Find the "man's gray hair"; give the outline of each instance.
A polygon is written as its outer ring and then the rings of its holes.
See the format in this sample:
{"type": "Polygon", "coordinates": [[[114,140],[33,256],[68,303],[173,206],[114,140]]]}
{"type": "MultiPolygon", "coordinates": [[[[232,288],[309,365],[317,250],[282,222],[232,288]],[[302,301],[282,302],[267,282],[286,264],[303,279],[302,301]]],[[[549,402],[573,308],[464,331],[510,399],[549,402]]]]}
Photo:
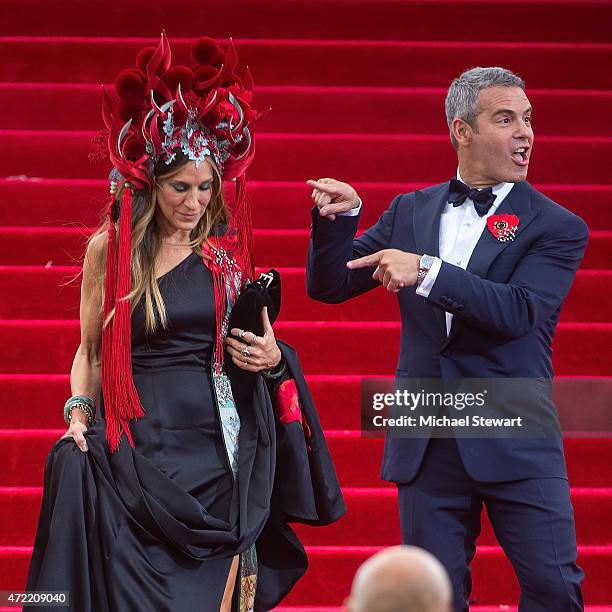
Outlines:
{"type": "Polygon", "coordinates": [[[456,150],[458,145],[451,128],[453,120],[457,117],[463,120],[475,130],[476,118],[480,111],[478,104],[478,96],[480,91],[493,86],[512,87],[519,87],[525,90],[525,82],[518,76],[509,70],[501,67],[475,67],[464,72],[457,78],[453,80],[448,90],[445,102],[445,110],[452,143],[456,150]]]}

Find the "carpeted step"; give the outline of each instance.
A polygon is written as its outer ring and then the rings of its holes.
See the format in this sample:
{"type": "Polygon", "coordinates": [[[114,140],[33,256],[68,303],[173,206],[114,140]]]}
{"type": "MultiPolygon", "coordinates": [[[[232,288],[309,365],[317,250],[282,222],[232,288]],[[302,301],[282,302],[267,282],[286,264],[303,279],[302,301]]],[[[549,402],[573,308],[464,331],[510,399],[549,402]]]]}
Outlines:
{"type": "MultiPolygon", "coordinates": [[[[0,200],[6,204],[0,208],[0,226],[32,226],[36,225],[69,227],[76,224],[94,228],[106,209],[108,198],[108,181],[92,179],[0,179],[0,200]]],[[[281,229],[306,229],[310,226],[311,191],[304,181],[289,182],[275,181],[248,181],[248,194],[252,205],[253,223],[256,228],[281,229]]],[[[582,217],[592,231],[603,230],[612,230],[612,185],[548,184],[535,184],[533,186],[555,201],[582,217]]],[[[398,193],[405,193],[429,186],[424,183],[376,183],[355,182],[354,186],[364,201],[359,227],[366,228],[376,222],[382,212],[398,193]]],[[[230,200],[234,197],[231,185],[227,191],[230,200]]]]}
{"type": "MultiPolygon", "coordinates": [[[[288,606],[282,605],[276,608],[271,612],[347,612],[344,606],[288,606]]],[[[490,606],[470,606],[470,612],[517,612],[517,607],[504,604],[490,606]]],[[[612,612],[612,606],[591,606],[587,605],[584,612],[612,612]]],[[[0,607],[0,612],[15,612],[15,607],[0,607]]]]}
{"type": "MultiPolygon", "coordinates": [[[[258,154],[249,173],[250,178],[261,180],[290,180],[299,181],[314,177],[331,176],[348,182],[371,177],[381,181],[424,181],[431,184],[448,180],[448,169],[456,169],[456,155],[446,136],[409,135],[337,134],[279,134],[259,133],[258,138],[258,154]]],[[[0,140],[5,155],[3,172],[8,176],[104,178],[110,168],[107,162],[91,163],[88,158],[93,132],[2,130],[0,140]]],[[[537,142],[529,178],[535,182],[594,183],[609,181],[608,160],[612,154],[612,137],[561,137],[541,136],[537,142]]]]}
{"type": "MultiPolygon", "coordinates": [[[[92,228],[78,228],[57,227],[53,228],[37,227],[0,227],[0,265],[42,265],[46,266],[65,265],[81,265],[84,256],[86,241],[92,232],[92,228]]],[[[260,267],[304,267],[306,262],[309,234],[309,229],[293,230],[255,230],[255,256],[260,267]]],[[[304,221],[310,220],[310,216],[308,212],[304,212],[304,221]]]]}
{"type": "MultiPolygon", "coordinates": [[[[347,507],[347,514],[335,524],[321,528],[315,529],[302,525],[296,525],[295,529],[303,542],[308,545],[327,545],[332,542],[336,545],[378,545],[391,546],[401,543],[401,535],[397,502],[397,494],[395,488],[348,488],[343,491],[347,507]]],[[[612,525],[608,519],[612,511],[612,488],[600,488],[586,489],[574,488],[571,493],[572,503],[574,508],[577,532],[577,540],[579,544],[612,544],[612,525]]],[[[486,512],[482,512],[482,530],[478,541],[479,545],[495,545],[497,541],[486,512]]],[[[26,498],[35,506],[40,504],[40,496],[30,494],[26,498]]],[[[13,504],[17,505],[26,495],[17,494],[14,498],[13,504]]],[[[17,544],[10,540],[10,531],[6,543],[17,544]]],[[[8,505],[11,496],[6,497],[8,505]]]]}
{"type": "MultiPolygon", "coordinates": [[[[87,237],[93,232],[90,228],[58,227],[0,227],[0,265],[32,265],[39,266],[68,265],[72,266],[79,265],[84,255],[87,237]]],[[[255,256],[257,263],[261,268],[282,267],[304,267],[306,263],[309,234],[309,229],[294,230],[263,230],[255,230],[255,256]]],[[[584,258],[581,264],[582,269],[601,269],[612,268],[612,231],[592,231],[584,258]]],[[[310,227],[310,214],[305,211],[303,215],[295,214],[295,218],[303,218],[305,227],[310,227]]],[[[367,224],[361,224],[362,228],[367,228],[367,224]]]]}
{"type": "MultiPolygon", "coordinates": [[[[46,228],[42,227],[0,227],[0,264],[25,265],[79,265],[84,256],[87,238],[93,231],[89,228],[78,229],[65,227],[46,228]]],[[[306,262],[309,234],[309,229],[293,230],[255,230],[255,257],[260,267],[304,267],[306,262]]],[[[303,215],[306,228],[310,225],[310,214],[306,210],[303,215]]]]}
{"type": "MultiPolygon", "coordinates": [[[[355,571],[367,558],[379,551],[380,547],[359,547],[314,546],[307,549],[310,565],[306,575],[282,603],[288,606],[302,605],[319,606],[340,605],[349,592],[355,571]]],[[[515,604],[519,596],[518,584],[509,563],[500,548],[480,546],[472,565],[474,586],[472,597],[473,603],[485,605],[515,604]]],[[[612,560],[612,546],[579,546],[578,562],[589,578],[584,584],[585,599],[591,604],[606,604],[609,599],[607,579],[609,565],[612,560]]],[[[12,590],[23,588],[31,551],[30,547],[7,546],[0,548],[0,590],[12,590]]]]}
{"type": "MultiPolygon", "coordinates": [[[[24,429],[0,430],[0,448],[4,462],[4,468],[0,476],[0,486],[9,487],[24,487],[42,486],[42,478],[46,459],[52,446],[67,431],[65,426],[60,429],[24,429]]],[[[380,467],[382,458],[384,438],[362,438],[359,432],[328,432],[326,436],[342,487],[392,487],[391,483],[383,483],[380,479],[380,467]]],[[[612,460],[612,438],[568,438],[563,440],[568,468],[569,480],[573,487],[612,487],[608,466],[612,460]]]]}
{"type": "MultiPolygon", "coordinates": [[[[342,593],[342,597],[348,594],[353,575],[364,559],[381,549],[355,546],[353,547],[308,547],[311,563],[307,577],[301,581],[283,603],[290,604],[299,604],[307,600],[309,604],[330,604],[341,603],[333,593],[342,593]]],[[[512,603],[518,601],[518,584],[512,572],[510,564],[499,547],[479,547],[472,565],[474,586],[471,600],[477,604],[512,603]],[[491,580],[491,576],[495,576],[495,580],[491,580]]],[[[595,547],[579,547],[578,562],[590,579],[584,583],[585,598],[589,603],[602,604],[609,602],[609,593],[605,582],[609,564],[612,559],[612,547],[604,546],[595,547]]]]}
{"type": "MultiPolygon", "coordinates": [[[[380,438],[362,438],[360,432],[335,432],[327,431],[326,436],[343,487],[393,487],[388,483],[380,481],[380,468],[383,454],[384,440],[380,438]]],[[[612,487],[610,472],[608,467],[612,461],[612,438],[567,438],[563,440],[569,481],[573,487],[612,487]]],[[[19,482],[17,486],[39,484],[30,482],[19,482]]],[[[47,444],[47,450],[52,445],[47,444]]]]}
{"type": "MultiPolygon", "coordinates": [[[[538,43],[414,41],[323,40],[260,39],[256,40],[235,39],[241,62],[250,66],[257,85],[312,85],[396,87],[447,87],[451,81],[468,67],[480,65],[484,57],[489,66],[507,66],[519,74],[530,88],[612,89],[612,74],[608,69],[612,56],[612,45],[591,43],[538,43]]],[[[0,37],[0,56],[4,60],[0,68],[0,81],[104,83],[112,83],[119,71],[133,64],[137,53],[143,46],[157,43],[157,31],[147,38],[37,37],[0,37]]],[[[187,62],[191,39],[180,39],[168,31],[176,64],[187,62]]]]}
{"type": "Polygon", "coordinates": [[[282,0],[232,0],[232,11],[241,18],[228,20],[227,3],[221,2],[203,4],[195,0],[184,0],[179,11],[158,0],[124,2],[103,0],[89,0],[85,6],[77,0],[66,0],[59,11],[42,9],[39,0],[3,0],[3,33],[13,35],[96,35],[119,36],[150,35],[164,28],[172,35],[180,32],[182,36],[198,37],[204,34],[215,37],[275,37],[279,35],[295,38],[309,38],[315,33],[322,38],[392,39],[429,40],[434,37],[438,40],[473,40],[483,38],[488,40],[527,41],[531,40],[612,42],[609,28],[604,27],[612,21],[612,11],[609,4],[592,0],[549,2],[532,1],[521,3],[529,17],[518,29],[506,17],[516,9],[516,4],[510,0],[491,3],[484,0],[443,1],[389,0],[294,0],[289,3],[282,0]]]}
{"type": "MultiPolygon", "coordinates": [[[[332,543],[336,546],[392,546],[401,542],[396,493],[395,488],[348,488],[343,491],[348,513],[339,521],[332,525],[315,529],[304,525],[296,524],[294,528],[303,543],[308,546],[327,545],[332,543]]],[[[0,546],[28,546],[33,544],[42,498],[42,487],[0,487],[0,546]]],[[[612,544],[612,524],[608,519],[612,512],[612,488],[581,489],[577,488],[571,492],[577,529],[577,542],[582,545],[612,544]]],[[[482,531],[477,543],[482,546],[496,545],[497,541],[487,515],[483,510],[482,519],[482,531]]]]}
{"type": "MultiPolygon", "coordinates": [[[[412,134],[446,134],[448,130],[444,110],[445,88],[299,87],[263,87],[256,88],[256,108],[273,110],[257,124],[258,130],[269,132],[291,132],[298,126],[303,133],[326,132],[412,134]]],[[[41,83],[0,83],[0,95],[3,100],[4,111],[0,116],[0,129],[98,130],[103,127],[101,115],[102,92],[99,84],[41,83]],[[67,104],[75,110],[66,114],[67,104]]],[[[527,93],[534,110],[536,136],[612,136],[612,126],[598,120],[612,104],[612,91],[546,90],[529,88],[527,93]],[[572,121],[564,120],[571,115],[572,121]]]]}
{"type": "MultiPolygon", "coordinates": [[[[346,612],[345,607],[331,606],[287,606],[281,605],[271,612],[346,612]]],[[[517,607],[503,604],[492,606],[470,606],[470,612],[517,612],[517,607]]],[[[585,608],[585,612],[612,612],[612,606],[587,606],[585,608]]],[[[10,608],[0,608],[0,612],[14,612],[10,608]]]]}
{"type": "MultiPolygon", "coordinates": [[[[288,606],[282,605],[272,610],[272,612],[346,612],[346,607],[330,606],[288,606]]],[[[470,612],[517,612],[517,606],[513,606],[505,604],[500,604],[492,606],[479,606],[470,605],[470,612]]],[[[591,606],[587,605],[584,612],[612,612],[612,606],[591,606]]],[[[14,612],[10,608],[0,608],[0,612],[14,612]]]]}
{"type": "MultiPolygon", "coordinates": [[[[276,324],[276,335],[293,346],[299,347],[302,367],[307,374],[389,375],[396,367],[399,345],[400,323],[359,321],[345,322],[313,321],[282,321],[276,324]],[[355,337],[368,350],[355,359],[355,337]]],[[[79,341],[79,322],[50,320],[0,320],[0,344],[6,348],[0,355],[0,372],[7,373],[63,374],[70,370],[79,341]]],[[[612,323],[560,323],[557,329],[553,347],[553,364],[557,375],[590,376],[612,376],[612,361],[605,358],[612,342],[612,323]]]]}
{"type": "MultiPolygon", "coordinates": [[[[62,408],[71,391],[68,372],[61,374],[0,374],[0,429],[37,428],[55,428],[63,426],[62,408]],[[30,406],[27,411],[12,408],[25,405],[30,406]]],[[[593,377],[568,377],[556,376],[553,388],[553,397],[563,431],[568,432],[585,431],[585,422],[591,431],[607,431],[612,427],[605,424],[609,421],[609,406],[612,389],[612,379],[593,377]],[[587,395],[591,400],[585,404],[583,399],[587,395]],[[575,411],[578,404],[581,408],[579,412],[575,411]]],[[[361,416],[361,395],[362,381],[367,382],[368,377],[318,374],[306,376],[323,428],[327,430],[358,430],[362,427],[361,416]]]]}
{"type": "MultiPolygon", "coordinates": [[[[4,296],[0,306],[0,319],[78,319],[81,282],[80,267],[36,266],[0,266],[0,295],[4,296]]],[[[305,270],[301,268],[278,268],[282,279],[282,307],[280,320],[379,321],[391,321],[400,320],[396,297],[381,287],[342,304],[334,305],[323,304],[308,297],[306,290],[305,270]]],[[[562,310],[561,322],[612,322],[612,270],[579,270],[574,283],[562,310]]],[[[256,273],[263,272],[264,268],[257,268],[256,273]]]]}
{"type": "MultiPolygon", "coordinates": [[[[0,374],[0,429],[12,429],[35,426],[41,428],[57,428],[63,426],[62,409],[67,398],[71,396],[69,373],[60,374],[0,374]],[[27,411],[17,410],[13,408],[26,405],[30,406],[27,411]]],[[[351,429],[356,430],[360,428],[360,391],[361,377],[353,376],[307,375],[307,380],[324,429],[338,430],[351,429]]]]}

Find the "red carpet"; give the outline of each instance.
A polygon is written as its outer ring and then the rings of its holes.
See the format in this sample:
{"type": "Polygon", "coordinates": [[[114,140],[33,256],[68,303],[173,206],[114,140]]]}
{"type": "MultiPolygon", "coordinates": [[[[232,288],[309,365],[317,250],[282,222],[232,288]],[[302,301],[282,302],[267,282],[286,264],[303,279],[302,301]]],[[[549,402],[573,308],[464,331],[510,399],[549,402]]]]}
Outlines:
{"type": "Polygon", "coordinates": [[[61,11],[47,11],[40,15],[40,0],[2,0],[4,31],[15,35],[122,36],[140,36],[163,28],[180,36],[193,37],[202,35],[202,23],[206,23],[206,34],[216,37],[231,36],[245,38],[285,37],[309,40],[316,36],[326,39],[391,40],[427,41],[432,40],[467,41],[477,40],[528,41],[611,42],[609,24],[612,17],[612,8],[609,3],[598,0],[543,0],[535,1],[495,0],[421,0],[417,1],[395,0],[293,0],[289,2],[282,0],[230,0],[235,15],[227,14],[228,0],[205,3],[196,0],[183,0],[180,11],[167,4],[132,0],[129,4],[103,0],[88,0],[86,6],[78,0],[64,0],[61,11]],[[520,21],[520,27],[506,16],[518,7],[530,18],[520,21]],[[183,17],[189,13],[198,15],[198,19],[190,20],[183,17]]]}
{"type": "MultiPolygon", "coordinates": [[[[276,334],[299,349],[346,495],[348,513],[338,524],[322,529],[297,528],[310,553],[311,569],[278,612],[339,612],[357,565],[379,548],[400,542],[394,487],[378,479],[383,440],[359,437],[359,376],[391,375],[397,358],[399,327],[396,301],[381,289],[343,305],[320,305],[305,296],[304,269],[310,220],[307,179],[330,176],[354,182],[365,202],[361,230],[373,224],[395,194],[451,178],[456,162],[447,134],[442,103],[449,81],[471,65],[502,65],[517,71],[526,81],[534,109],[535,148],[529,179],[537,188],[583,217],[592,229],[587,254],[565,306],[554,345],[554,368],[561,382],[577,377],[612,377],[612,124],[606,121],[612,101],[612,3],[608,0],[315,0],[241,0],[206,2],[184,0],[181,11],[157,0],[63,2],[61,12],[37,0],[1,0],[3,28],[0,43],[1,145],[4,157],[0,185],[0,448],[5,467],[0,475],[0,590],[23,588],[40,501],[44,461],[51,445],[65,431],[60,412],[70,392],[68,374],[78,343],[79,262],[88,232],[96,225],[106,196],[106,165],[88,162],[89,140],[101,126],[99,84],[133,61],[134,52],[165,27],[177,58],[184,57],[189,39],[204,33],[223,38],[233,36],[241,57],[250,64],[257,86],[257,107],[274,109],[259,125],[257,159],[250,174],[258,266],[281,268],[284,281],[283,310],[276,334]],[[353,337],[357,330],[369,351],[355,360],[353,337]],[[64,112],[69,98],[75,115],[64,112]]],[[[612,561],[612,438],[568,438],[565,444],[588,611],[612,611],[612,595],[608,576],[612,561]]],[[[515,610],[519,587],[485,517],[474,568],[474,611],[515,610]]],[[[560,398],[560,414],[572,412],[576,402],[560,398]]],[[[581,401],[581,411],[596,410],[593,402],[581,401]]]]}
{"type": "MultiPolygon", "coordinates": [[[[447,87],[451,79],[470,66],[477,65],[486,59],[486,65],[505,65],[516,71],[536,88],[609,89],[612,83],[612,73],[606,69],[612,55],[612,47],[608,44],[554,42],[460,42],[331,40],[319,39],[318,27],[314,27],[315,40],[297,40],[278,38],[258,39],[235,39],[242,60],[254,68],[258,85],[313,85],[397,87],[447,87]]],[[[19,36],[7,37],[0,41],[0,54],[5,60],[0,77],[3,81],[66,82],[88,83],[111,82],[119,70],[131,64],[137,52],[158,34],[142,33],[148,38],[80,37],[48,36],[37,38],[19,36]]],[[[180,62],[186,60],[191,38],[182,39],[167,29],[172,45],[173,56],[180,62]]],[[[430,2],[430,10],[437,10],[434,2],[430,2]]]]}

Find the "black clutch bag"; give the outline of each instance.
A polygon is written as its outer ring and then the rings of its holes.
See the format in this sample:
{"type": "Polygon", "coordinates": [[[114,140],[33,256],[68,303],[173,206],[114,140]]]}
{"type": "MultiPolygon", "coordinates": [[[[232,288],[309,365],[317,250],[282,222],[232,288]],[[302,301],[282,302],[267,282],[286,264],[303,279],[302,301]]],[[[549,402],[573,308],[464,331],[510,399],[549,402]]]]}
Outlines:
{"type": "Polygon", "coordinates": [[[230,313],[228,331],[234,328],[250,331],[262,337],[264,332],[261,318],[262,308],[267,305],[268,314],[271,324],[275,321],[279,315],[281,304],[281,291],[280,274],[276,269],[272,269],[267,272],[261,274],[259,278],[247,286],[239,296],[230,313]]]}

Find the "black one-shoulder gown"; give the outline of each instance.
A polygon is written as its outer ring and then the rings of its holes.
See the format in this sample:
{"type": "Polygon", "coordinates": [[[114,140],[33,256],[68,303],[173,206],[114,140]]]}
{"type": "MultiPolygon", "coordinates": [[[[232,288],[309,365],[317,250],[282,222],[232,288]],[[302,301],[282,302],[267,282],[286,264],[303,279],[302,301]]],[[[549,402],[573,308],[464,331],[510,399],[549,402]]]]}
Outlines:
{"type": "Polygon", "coordinates": [[[124,435],[118,451],[110,455],[105,437],[103,388],[98,401],[98,419],[85,434],[90,451],[82,453],[71,438],[57,441],[46,461],[43,499],[26,590],[70,590],[71,609],[79,612],[168,611],[218,612],[233,555],[241,553],[241,570],[234,595],[234,610],[250,610],[253,604],[248,590],[255,587],[256,557],[254,544],[267,519],[274,473],[272,412],[270,406],[249,406],[249,410],[238,410],[241,423],[237,477],[232,472],[211,377],[211,360],[215,337],[215,307],[211,272],[194,252],[158,280],[170,325],[148,336],[144,329],[144,298],[132,313],[132,364],[134,381],[147,416],[130,424],[135,446],[132,450],[124,435]]]}

